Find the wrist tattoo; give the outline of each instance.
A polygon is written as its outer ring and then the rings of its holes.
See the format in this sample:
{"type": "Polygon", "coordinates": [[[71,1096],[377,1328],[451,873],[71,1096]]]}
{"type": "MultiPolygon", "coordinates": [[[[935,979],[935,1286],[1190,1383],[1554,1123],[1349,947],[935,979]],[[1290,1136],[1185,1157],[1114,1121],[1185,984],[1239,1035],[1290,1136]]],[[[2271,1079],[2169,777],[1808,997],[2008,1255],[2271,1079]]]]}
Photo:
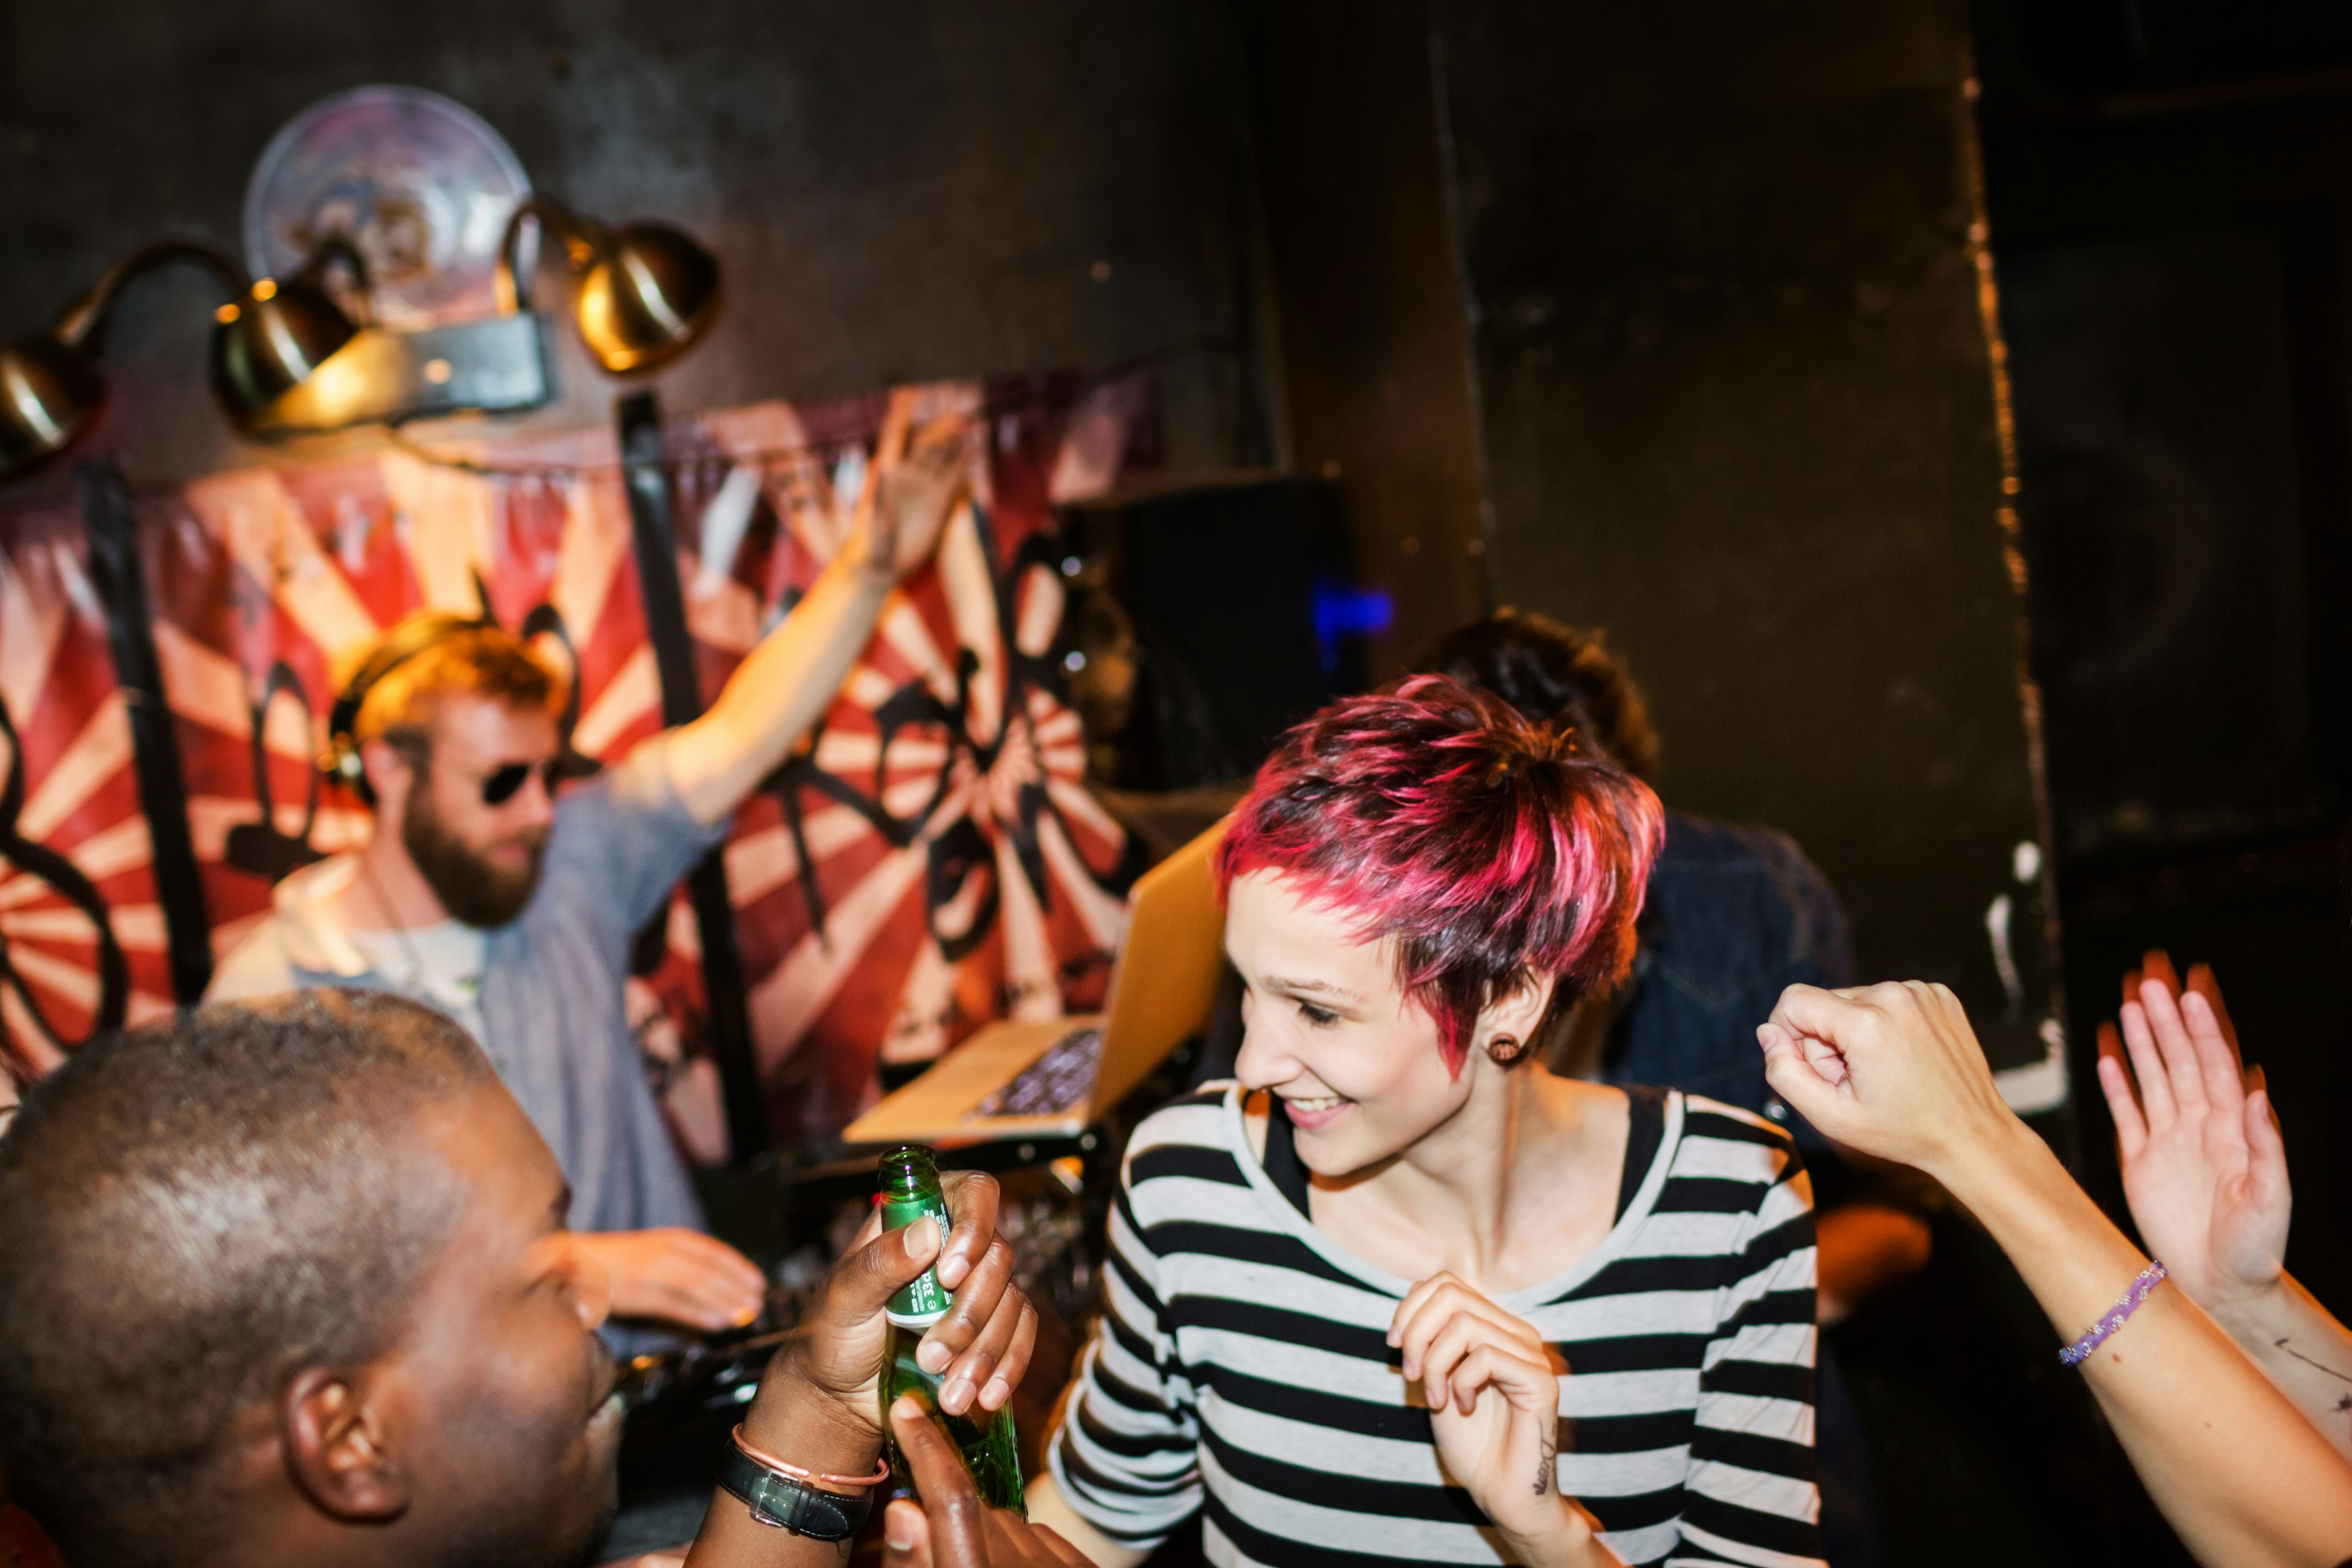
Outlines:
{"type": "Polygon", "coordinates": [[[1541,1449],[1538,1471],[1535,1478],[1533,1490],[1539,1497],[1551,1490],[1556,1479],[1557,1439],[1555,1435],[1547,1435],[1539,1441],[1541,1449]]]}
{"type": "Polygon", "coordinates": [[[2276,1349],[2328,1376],[2347,1384],[2352,1384],[2352,1378],[2293,1348],[2290,1336],[2278,1338],[2273,1342],[2276,1349]]]}

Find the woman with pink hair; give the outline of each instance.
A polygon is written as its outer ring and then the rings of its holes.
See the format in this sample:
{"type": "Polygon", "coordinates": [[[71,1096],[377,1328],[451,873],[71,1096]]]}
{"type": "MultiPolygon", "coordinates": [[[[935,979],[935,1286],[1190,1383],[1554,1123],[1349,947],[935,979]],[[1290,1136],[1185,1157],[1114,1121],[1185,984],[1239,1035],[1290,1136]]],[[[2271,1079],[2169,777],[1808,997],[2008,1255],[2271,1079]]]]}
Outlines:
{"type": "Polygon", "coordinates": [[[1758,1117],[1692,1096],[1559,1079],[1533,1059],[1546,1032],[1576,1001],[1622,978],[1662,816],[1654,795],[1572,735],[1535,728],[1501,701],[1440,677],[1331,706],[1286,736],[1233,818],[1214,868],[1227,906],[1226,949],[1246,988],[1237,1074],[1148,1118],[1129,1142],[1111,1223],[1105,1321],[1085,1355],[1030,1508],[1105,1565],[1134,1564],[1197,1512],[1212,1563],[1811,1563],[1819,1560],[1812,1461],[1813,1242],[1808,1180],[1785,1133],[1758,1117]]]}

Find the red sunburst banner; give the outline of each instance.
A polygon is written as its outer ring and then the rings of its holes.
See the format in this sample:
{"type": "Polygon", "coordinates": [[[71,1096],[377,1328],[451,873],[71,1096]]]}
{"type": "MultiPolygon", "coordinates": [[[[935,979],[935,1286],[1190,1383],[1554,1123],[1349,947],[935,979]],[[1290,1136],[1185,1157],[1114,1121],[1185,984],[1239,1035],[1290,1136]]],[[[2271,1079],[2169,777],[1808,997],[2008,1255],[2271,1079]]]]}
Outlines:
{"type": "MultiPolygon", "coordinates": [[[[1149,398],[1140,381],[1092,385],[940,384],[919,389],[918,418],[958,408],[986,423],[969,503],[951,519],[935,563],[900,588],[813,742],[740,812],[726,853],[763,1089],[776,1136],[789,1142],[834,1132],[871,1098],[876,1058],[912,1063],[939,1054],[991,1017],[1050,1016],[1098,1005],[1123,918],[1124,835],[1081,785],[1085,748],[1058,666],[1064,589],[1049,506],[1099,491],[1118,476],[1149,398]]],[[[141,501],[141,533],[164,684],[176,716],[193,830],[216,954],[266,913],[276,877],[365,838],[366,815],[312,770],[336,679],[381,630],[419,605],[491,613],[508,626],[549,626],[541,646],[577,672],[576,747],[609,762],[659,727],[659,692],[611,432],[488,440],[460,453],[393,450],[360,462],[234,470],[141,501]]],[[[79,518],[69,509],[0,517],[0,706],[15,733],[0,824],[0,1022],[19,1076],[52,1066],[111,1011],[134,1021],[169,1008],[169,971],[103,616],[86,578],[79,518]]],[[[706,700],[820,572],[846,534],[887,399],[879,395],[811,405],[770,403],[700,416],[671,431],[682,581],[706,700]]],[[[703,1004],[694,925],[682,896],[642,952],[629,1002],[680,1142],[703,1161],[726,1152],[715,1073],[698,1049],[703,1004]]]]}

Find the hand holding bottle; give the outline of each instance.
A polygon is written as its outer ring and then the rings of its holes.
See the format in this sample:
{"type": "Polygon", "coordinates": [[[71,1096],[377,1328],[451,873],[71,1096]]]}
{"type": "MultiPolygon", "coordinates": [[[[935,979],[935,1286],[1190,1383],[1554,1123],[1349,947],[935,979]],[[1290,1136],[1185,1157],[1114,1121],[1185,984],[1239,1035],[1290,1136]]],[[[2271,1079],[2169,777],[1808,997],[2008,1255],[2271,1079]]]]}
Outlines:
{"type": "MultiPolygon", "coordinates": [[[[932,1194],[941,1214],[887,1230],[877,1211],[835,1267],[797,1335],[776,1353],[743,1420],[740,1439],[749,1450],[779,1457],[818,1490],[866,1498],[882,1445],[881,1373],[891,1335],[914,1331],[893,1327],[887,1315],[893,1295],[927,1274],[955,1292],[956,1301],[922,1334],[917,1354],[941,1372],[961,1403],[976,1415],[983,1404],[1004,1405],[1025,1370],[1036,1331],[1035,1311],[1012,1282],[1012,1250],[994,1233],[999,1205],[996,1183],[984,1174],[952,1175],[932,1194]]],[[[722,1492],[708,1516],[690,1561],[699,1563],[838,1562],[833,1543],[779,1533],[722,1492]]]]}
{"type": "MultiPolygon", "coordinates": [[[[925,1332],[961,1311],[971,1313],[939,1268],[928,1269],[893,1294],[884,1311],[891,1326],[879,1385],[881,1405],[887,1406],[908,1394],[940,1408],[984,1499],[993,1505],[1019,1510],[1023,1492],[1016,1434],[1011,1409],[999,1407],[991,1419],[987,1405],[971,1402],[978,1377],[952,1368],[942,1349],[925,1341],[925,1332]]],[[[950,1212],[932,1149],[911,1143],[887,1152],[877,1162],[877,1196],[884,1232],[945,1223],[950,1212]]],[[[891,1465],[904,1476],[904,1460],[892,1444],[891,1465]]],[[[1005,1380],[1003,1392],[1008,1398],[1014,1383],[1005,1380]]],[[[999,1385],[993,1381],[984,1392],[993,1396],[999,1385]]]]}
{"type": "Polygon", "coordinates": [[[937,1220],[928,1219],[885,1232],[878,1211],[860,1231],[853,1248],[836,1264],[806,1322],[809,1331],[781,1351],[746,1422],[747,1434],[774,1452],[794,1452],[792,1436],[768,1429],[763,1408],[772,1403],[814,1404],[846,1431],[862,1434],[869,1457],[881,1436],[879,1381],[891,1327],[885,1311],[892,1295],[929,1270],[954,1294],[953,1306],[923,1334],[917,1358],[926,1370],[942,1375],[941,1406],[954,1412],[1003,1407],[1025,1371],[1036,1334],[1036,1312],[1012,1281],[1012,1248],[994,1233],[999,1199],[997,1183],[983,1173],[958,1173],[942,1183],[954,1226],[943,1239],[937,1220]]]}
{"type": "Polygon", "coordinates": [[[954,1446],[916,1398],[901,1396],[888,1410],[891,1427],[921,1495],[920,1504],[902,1499],[889,1502],[886,1515],[884,1563],[892,1568],[1093,1568],[1087,1558],[1051,1528],[1032,1524],[1010,1510],[990,1507],[981,1498],[954,1446]]]}

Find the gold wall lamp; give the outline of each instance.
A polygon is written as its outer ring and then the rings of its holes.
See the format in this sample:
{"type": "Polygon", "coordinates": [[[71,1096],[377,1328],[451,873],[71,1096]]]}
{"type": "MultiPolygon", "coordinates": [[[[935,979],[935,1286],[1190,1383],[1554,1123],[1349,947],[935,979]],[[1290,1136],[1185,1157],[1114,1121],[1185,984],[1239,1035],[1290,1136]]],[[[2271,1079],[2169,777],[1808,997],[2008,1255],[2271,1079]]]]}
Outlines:
{"type": "Polygon", "coordinates": [[[509,316],[530,310],[527,279],[517,261],[518,246],[528,224],[535,221],[552,232],[563,246],[563,258],[575,281],[574,322],[591,353],[608,374],[621,375],[649,372],[677,358],[701,339],[717,317],[720,296],[720,270],[710,252],[678,228],[641,221],[612,229],[574,214],[556,202],[536,195],[519,205],[509,222],[499,251],[497,280],[500,313],[509,316]]]}
{"type": "Polygon", "coordinates": [[[405,331],[363,328],[307,382],[268,403],[240,428],[258,436],[305,434],[462,411],[514,412],[545,404],[551,392],[539,314],[531,308],[520,242],[534,222],[553,235],[574,282],[573,322],[593,357],[606,373],[618,376],[649,373],[677,358],[703,338],[717,317],[721,290],[719,265],[708,249],[675,226],[644,221],[609,228],[546,198],[532,196],[516,205],[496,254],[496,316],[405,331]]]}
{"type": "Polygon", "coordinates": [[[111,265],[95,286],[64,308],[47,332],[0,343],[0,478],[16,473],[63,450],[91,423],[104,402],[105,384],[98,363],[114,306],[136,278],[167,264],[191,264],[215,276],[230,298],[217,310],[207,358],[214,392],[235,426],[248,430],[276,399],[310,381],[360,330],[323,287],[324,270],[336,260],[344,261],[364,290],[364,268],[347,244],[330,240],[296,276],[249,281],[242,268],[215,246],[176,237],[142,246],[111,265]]]}
{"type": "Polygon", "coordinates": [[[247,193],[247,247],[256,268],[280,272],[257,281],[220,249],[196,240],[165,239],[127,255],[41,333],[0,343],[0,479],[58,454],[91,425],[105,397],[99,359],[112,306],[136,277],[164,264],[190,263],[213,274],[228,298],[218,310],[208,357],[212,387],[236,429],[248,437],[276,438],[466,412],[509,414],[544,405],[553,393],[541,321],[530,304],[526,236],[542,228],[557,239],[574,285],[572,318],[595,362],[611,375],[644,374],[673,361],[706,336],[719,310],[720,269],[711,252],[678,228],[646,221],[609,227],[530,193],[520,166],[490,128],[460,106],[416,89],[359,88],[313,105],[274,139],[247,193]],[[505,212],[504,229],[478,227],[471,216],[444,232],[383,221],[442,209],[479,216],[487,206],[490,223],[505,212]],[[348,310],[324,285],[337,263],[349,268],[358,310],[348,310]],[[491,288],[467,298],[485,272],[491,288]]]}

